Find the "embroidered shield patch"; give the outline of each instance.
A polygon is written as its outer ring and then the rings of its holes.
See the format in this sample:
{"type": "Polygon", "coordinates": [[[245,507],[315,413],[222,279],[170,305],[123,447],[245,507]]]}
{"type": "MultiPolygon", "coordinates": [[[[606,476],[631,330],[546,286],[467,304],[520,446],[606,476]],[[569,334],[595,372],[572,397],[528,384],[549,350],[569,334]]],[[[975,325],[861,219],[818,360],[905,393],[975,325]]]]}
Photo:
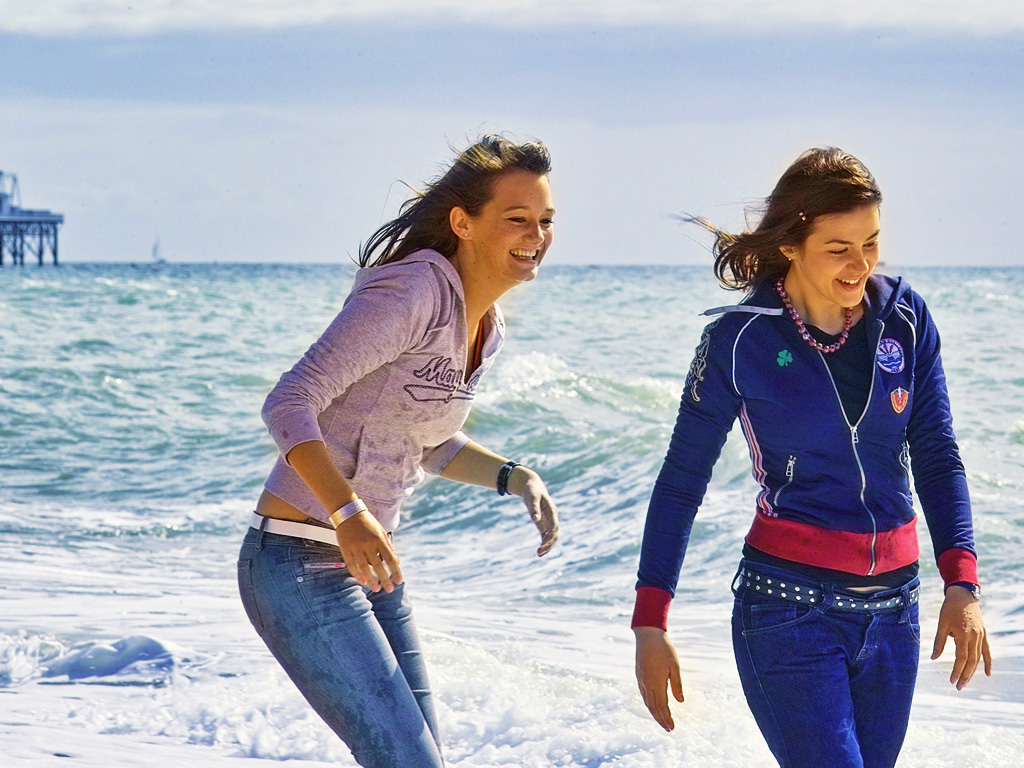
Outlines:
{"type": "Polygon", "coordinates": [[[899,342],[892,338],[882,338],[879,343],[876,354],[876,360],[879,368],[888,373],[895,374],[903,371],[905,364],[905,358],[903,349],[899,342]]]}
{"type": "Polygon", "coordinates": [[[903,412],[907,405],[909,400],[909,392],[899,387],[889,393],[892,407],[896,414],[899,414],[903,412]]]}

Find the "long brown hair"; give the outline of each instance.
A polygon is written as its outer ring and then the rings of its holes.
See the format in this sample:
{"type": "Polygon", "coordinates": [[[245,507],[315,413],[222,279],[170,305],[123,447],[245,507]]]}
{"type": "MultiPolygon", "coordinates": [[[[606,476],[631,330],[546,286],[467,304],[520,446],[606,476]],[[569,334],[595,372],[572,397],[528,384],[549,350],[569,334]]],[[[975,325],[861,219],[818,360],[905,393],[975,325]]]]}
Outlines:
{"type": "Polygon", "coordinates": [[[751,291],[763,282],[776,280],[787,272],[788,262],[779,247],[803,244],[810,231],[816,217],[829,214],[843,213],[868,205],[879,205],[883,197],[873,176],[863,163],[852,155],[834,147],[809,149],[787,168],[764,203],[759,221],[752,230],[734,234],[719,229],[705,219],[686,216],[681,218],[704,227],[716,236],[712,249],[715,259],[715,274],[723,285],[732,289],[751,291]]]}
{"type": "Polygon", "coordinates": [[[430,248],[450,258],[457,251],[458,239],[450,227],[449,213],[456,206],[475,217],[492,197],[494,184],[499,176],[511,170],[526,170],[541,176],[551,172],[550,152],[541,141],[517,144],[502,136],[490,134],[484,136],[460,154],[445,172],[427,185],[426,189],[404,203],[397,217],[378,228],[360,249],[358,262],[361,267],[374,266],[397,261],[420,249],[430,248]]]}

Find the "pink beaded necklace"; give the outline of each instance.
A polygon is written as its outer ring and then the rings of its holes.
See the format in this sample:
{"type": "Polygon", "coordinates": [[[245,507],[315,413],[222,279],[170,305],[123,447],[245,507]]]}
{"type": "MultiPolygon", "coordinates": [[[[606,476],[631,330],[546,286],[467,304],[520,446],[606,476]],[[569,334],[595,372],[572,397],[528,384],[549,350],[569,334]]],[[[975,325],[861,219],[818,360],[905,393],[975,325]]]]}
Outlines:
{"type": "Polygon", "coordinates": [[[842,332],[840,338],[831,345],[825,346],[813,338],[807,329],[801,317],[793,305],[784,287],[784,276],[777,281],[775,288],[790,316],[796,324],[801,336],[813,348],[825,354],[835,352],[843,346],[848,338],[853,316],[853,308],[847,308],[842,332]]]}

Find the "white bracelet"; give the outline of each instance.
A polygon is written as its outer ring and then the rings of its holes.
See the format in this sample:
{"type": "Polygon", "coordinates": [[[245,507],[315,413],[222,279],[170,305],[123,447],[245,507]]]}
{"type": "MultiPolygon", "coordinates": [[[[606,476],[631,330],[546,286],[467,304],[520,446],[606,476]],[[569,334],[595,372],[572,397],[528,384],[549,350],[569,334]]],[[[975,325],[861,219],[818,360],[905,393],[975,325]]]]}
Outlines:
{"type": "Polygon", "coordinates": [[[336,529],[347,519],[361,512],[369,512],[368,508],[362,500],[358,498],[341,507],[329,516],[329,520],[332,526],[336,529]]]}

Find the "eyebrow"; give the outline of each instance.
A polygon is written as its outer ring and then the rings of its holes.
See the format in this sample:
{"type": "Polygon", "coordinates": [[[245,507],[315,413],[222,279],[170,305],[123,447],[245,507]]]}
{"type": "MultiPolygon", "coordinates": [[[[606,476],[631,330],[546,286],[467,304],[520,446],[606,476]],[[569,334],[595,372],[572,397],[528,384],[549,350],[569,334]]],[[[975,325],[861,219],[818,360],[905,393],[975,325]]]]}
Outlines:
{"type": "MultiPolygon", "coordinates": [[[[838,244],[850,245],[855,244],[851,241],[849,241],[838,239],[833,239],[825,242],[826,245],[835,243],[838,244]]],[[[876,237],[880,234],[880,230],[877,230],[869,236],[866,240],[870,240],[876,237]]]]}
{"type": "MultiPolygon", "coordinates": [[[[530,207],[526,205],[513,205],[503,210],[502,213],[507,213],[516,210],[523,209],[527,209],[530,207]]],[[[555,209],[553,208],[546,208],[545,213],[555,214],[555,209]]]]}

